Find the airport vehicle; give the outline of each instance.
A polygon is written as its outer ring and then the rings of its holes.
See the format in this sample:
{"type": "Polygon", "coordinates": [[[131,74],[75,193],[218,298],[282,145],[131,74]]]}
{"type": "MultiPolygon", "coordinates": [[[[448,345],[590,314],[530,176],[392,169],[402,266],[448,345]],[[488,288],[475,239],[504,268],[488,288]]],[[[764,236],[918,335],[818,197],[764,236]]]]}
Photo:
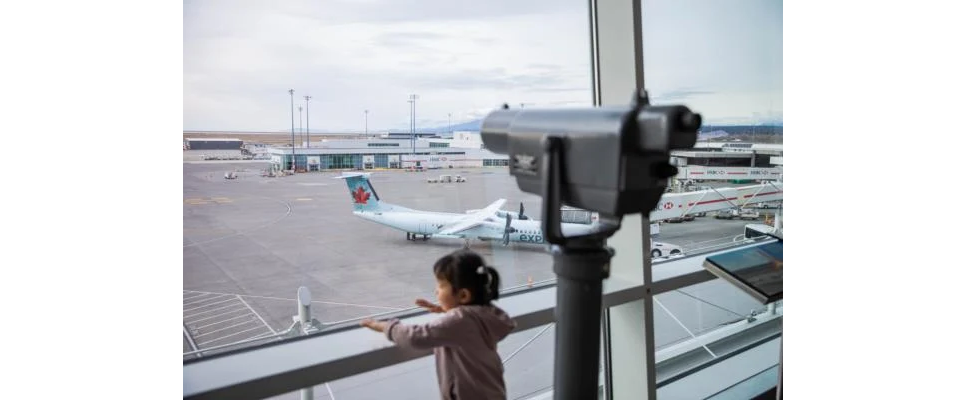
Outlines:
{"type": "Polygon", "coordinates": [[[723,209],[725,210],[720,210],[715,216],[716,219],[733,219],[739,215],[738,211],[734,209],[723,209]]]}
{"type": "Polygon", "coordinates": [[[740,210],[739,214],[739,218],[743,220],[748,220],[746,219],[754,220],[758,220],[760,217],[760,213],[756,209],[745,208],[740,210]]]}
{"type": "Polygon", "coordinates": [[[667,255],[679,255],[683,253],[682,248],[678,246],[666,243],[658,242],[651,241],[651,258],[658,258],[667,255]]]}
{"type": "Polygon", "coordinates": [[[236,179],[237,177],[237,176],[236,172],[232,171],[228,171],[230,172],[226,172],[224,176],[225,179],[236,179]]]}
{"type": "Polygon", "coordinates": [[[459,175],[454,176],[448,175],[441,175],[436,178],[428,178],[427,181],[429,183],[450,183],[454,182],[459,183],[466,182],[466,179],[459,175]]]}
{"type": "MultiPolygon", "coordinates": [[[[466,213],[450,213],[415,210],[381,201],[369,180],[370,173],[355,173],[336,177],[345,181],[352,199],[354,215],[405,232],[408,240],[427,239],[434,237],[464,239],[468,245],[471,239],[484,241],[499,240],[505,245],[511,242],[538,244],[546,244],[541,228],[541,221],[521,217],[523,212],[516,214],[500,210],[506,200],[499,199],[482,209],[466,213]]],[[[593,232],[599,228],[599,218],[594,217],[590,224],[568,223],[561,223],[561,230],[565,236],[577,236],[593,232]]]]}

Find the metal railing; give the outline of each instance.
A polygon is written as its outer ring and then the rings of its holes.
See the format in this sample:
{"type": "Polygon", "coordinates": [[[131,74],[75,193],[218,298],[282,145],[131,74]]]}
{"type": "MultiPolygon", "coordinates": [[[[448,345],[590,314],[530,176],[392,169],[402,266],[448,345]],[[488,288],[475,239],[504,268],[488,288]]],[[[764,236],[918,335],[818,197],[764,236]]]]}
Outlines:
{"type": "MultiPolygon", "coordinates": [[[[326,322],[320,321],[313,317],[310,308],[311,301],[303,302],[302,294],[305,293],[308,299],[310,296],[308,288],[301,286],[298,290],[297,307],[295,321],[291,326],[284,330],[276,333],[263,335],[230,343],[203,348],[198,348],[184,326],[184,334],[193,350],[182,353],[185,359],[192,357],[201,357],[219,352],[241,349],[245,346],[268,342],[272,340],[282,340],[305,335],[322,334],[329,331],[350,327],[365,319],[388,317],[401,318],[415,314],[423,310],[415,306],[360,316],[336,321],[326,322]],[[306,331],[301,330],[300,320],[311,321],[312,330],[306,331]]],[[[507,295],[529,290],[551,286],[555,284],[556,278],[537,281],[533,281],[526,284],[509,287],[503,290],[502,294],[507,295]]]]}
{"type": "MultiPolygon", "coordinates": [[[[429,355],[430,351],[406,351],[385,343],[384,347],[372,346],[362,338],[371,333],[358,330],[354,325],[327,331],[320,335],[312,334],[264,347],[218,355],[205,360],[201,359],[184,361],[184,398],[198,399],[227,397],[242,399],[258,399],[295,391],[397,364],[429,355]],[[245,366],[237,370],[236,365],[245,366]]],[[[698,259],[671,260],[684,265],[678,265],[679,275],[662,278],[648,284],[614,281],[605,289],[603,307],[612,307],[640,299],[643,292],[661,293],[717,279],[696,266],[698,259]]],[[[543,326],[554,322],[554,290],[545,280],[541,287],[533,287],[518,291],[501,299],[501,306],[513,316],[517,323],[517,332],[538,327],[544,328],[536,335],[542,335],[547,329],[543,326]]],[[[659,360],[677,360],[685,354],[702,348],[703,344],[717,341],[748,330],[758,322],[781,317],[776,307],[758,315],[754,315],[736,324],[709,332],[687,342],[657,351],[659,360]]],[[[412,323],[424,322],[431,317],[425,310],[410,319],[412,323]]]]}

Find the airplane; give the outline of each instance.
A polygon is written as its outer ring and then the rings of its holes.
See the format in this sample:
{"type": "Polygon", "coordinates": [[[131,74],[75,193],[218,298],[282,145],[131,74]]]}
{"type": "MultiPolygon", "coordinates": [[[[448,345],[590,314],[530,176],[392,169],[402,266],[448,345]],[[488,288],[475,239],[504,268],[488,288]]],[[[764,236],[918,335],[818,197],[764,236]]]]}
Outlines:
{"type": "MultiPolygon", "coordinates": [[[[507,200],[500,198],[481,210],[470,210],[466,213],[450,213],[415,210],[382,201],[369,180],[370,173],[354,173],[333,178],[345,180],[353,205],[353,214],[361,218],[405,232],[407,240],[417,240],[418,236],[424,240],[432,237],[461,239],[465,240],[465,246],[469,246],[469,240],[494,241],[501,240],[504,246],[512,242],[534,244],[547,244],[541,229],[541,222],[524,216],[522,205],[519,213],[500,210],[507,200]]],[[[595,214],[590,224],[570,223],[561,223],[561,231],[566,236],[578,236],[594,232],[599,229],[599,221],[595,214]]]]}

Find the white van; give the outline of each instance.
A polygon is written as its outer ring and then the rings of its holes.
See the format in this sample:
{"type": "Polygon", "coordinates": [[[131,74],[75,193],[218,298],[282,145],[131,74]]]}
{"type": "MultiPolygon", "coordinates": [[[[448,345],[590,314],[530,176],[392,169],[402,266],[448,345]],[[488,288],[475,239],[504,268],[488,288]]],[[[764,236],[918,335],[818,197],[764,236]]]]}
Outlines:
{"type": "Polygon", "coordinates": [[[743,220],[756,220],[760,219],[760,214],[758,210],[751,208],[745,208],[740,210],[739,214],[739,218],[743,220]]]}

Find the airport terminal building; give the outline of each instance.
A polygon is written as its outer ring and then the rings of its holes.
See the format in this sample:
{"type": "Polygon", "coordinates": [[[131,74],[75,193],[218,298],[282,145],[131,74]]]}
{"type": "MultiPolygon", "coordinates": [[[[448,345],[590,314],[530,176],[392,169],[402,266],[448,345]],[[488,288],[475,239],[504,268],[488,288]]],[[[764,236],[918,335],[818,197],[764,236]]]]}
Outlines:
{"type": "Polygon", "coordinates": [[[678,167],[678,173],[673,179],[680,181],[728,181],[734,183],[743,183],[761,181],[782,181],[783,165],[783,144],[766,144],[735,142],[698,142],[694,149],[675,151],[671,153],[671,162],[678,167]]]}
{"type": "Polygon", "coordinates": [[[427,169],[483,167],[487,166],[507,166],[507,155],[496,154],[484,149],[478,133],[461,132],[448,139],[418,137],[415,142],[409,138],[327,139],[296,147],[271,147],[266,150],[275,169],[290,170],[294,159],[299,170],[316,171],[334,169],[401,169],[415,167],[427,169]]]}

